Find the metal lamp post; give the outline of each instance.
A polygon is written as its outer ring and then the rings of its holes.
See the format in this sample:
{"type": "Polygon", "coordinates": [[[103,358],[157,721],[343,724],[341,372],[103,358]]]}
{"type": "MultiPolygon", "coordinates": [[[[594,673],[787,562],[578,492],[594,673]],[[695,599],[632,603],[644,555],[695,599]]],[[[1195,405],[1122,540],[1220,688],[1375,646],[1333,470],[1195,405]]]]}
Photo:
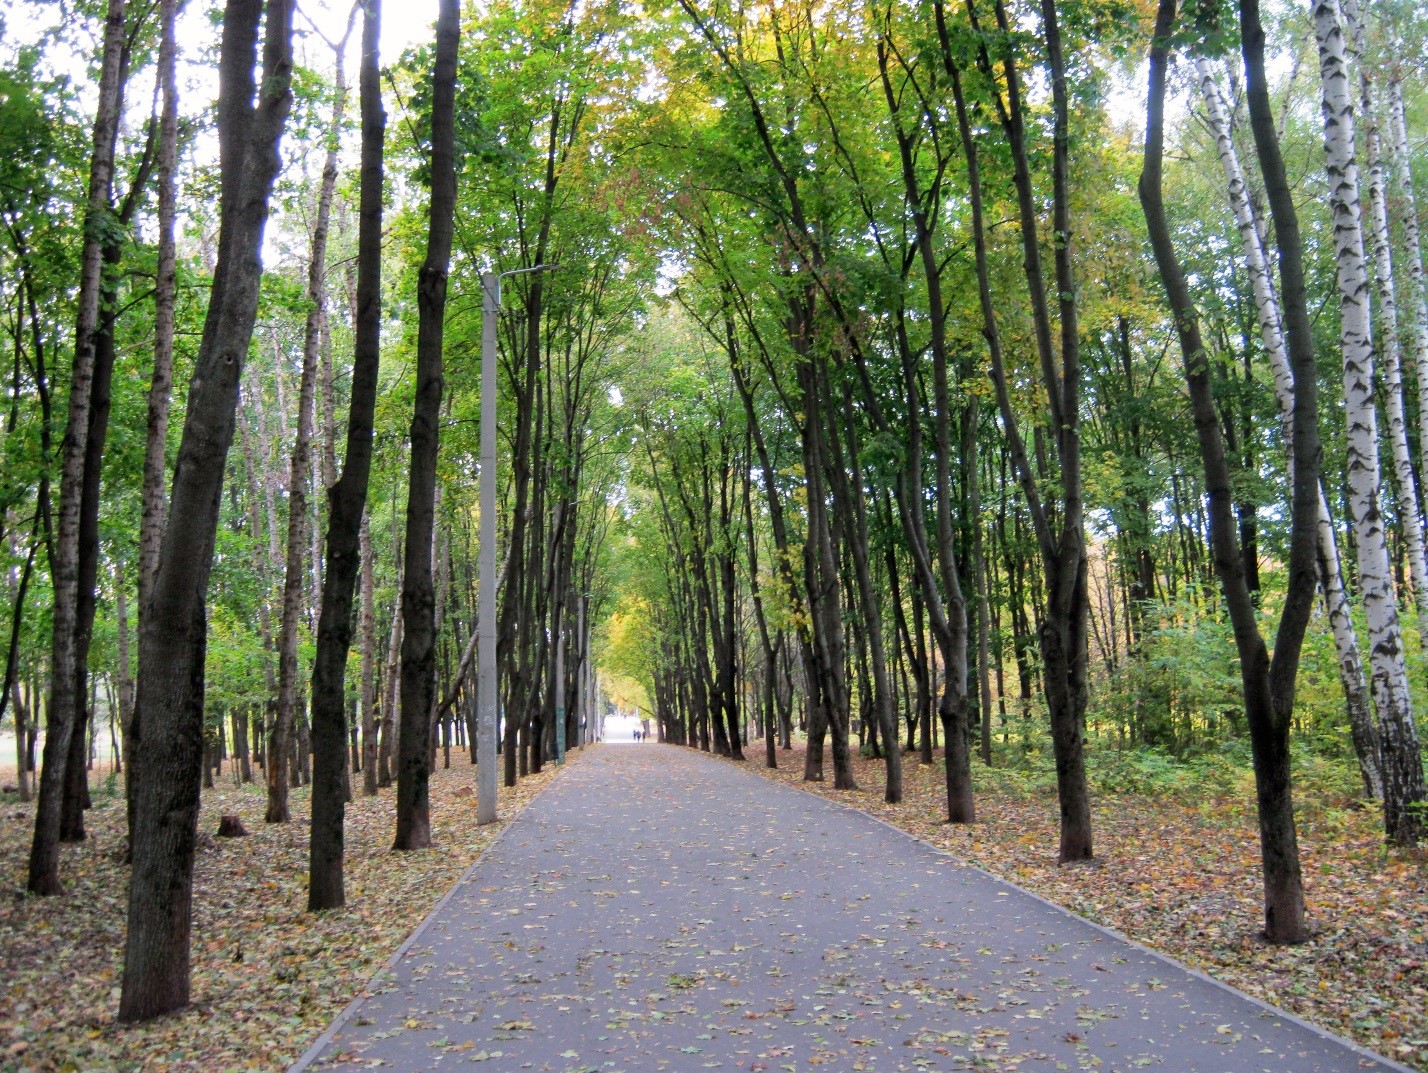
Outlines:
{"type": "Polygon", "coordinates": [[[478,754],[477,787],[477,820],[480,825],[497,821],[497,757],[496,586],[496,438],[497,322],[501,298],[501,280],[514,275],[556,269],[559,265],[541,265],[530,268],[482,275],[483,315],[481,378],[480,459],[480,495],[479,607],[477,656],[478,754]]]}
{"type": "Polygon", "coordinates": [[[557,765],[564,765],[566,748],[564,660],[565,624],[562,611],[560,625],[555,634],[555,659],[554,682],[556,756],[557,765]]]}

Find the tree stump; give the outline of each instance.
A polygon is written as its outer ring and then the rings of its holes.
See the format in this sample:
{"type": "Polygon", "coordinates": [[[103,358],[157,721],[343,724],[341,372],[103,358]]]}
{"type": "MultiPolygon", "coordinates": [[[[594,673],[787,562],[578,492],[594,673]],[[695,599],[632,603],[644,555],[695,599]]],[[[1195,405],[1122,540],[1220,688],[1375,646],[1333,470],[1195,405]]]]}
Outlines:
{"type": "Polygon", "coordinates": [[[222,814],[217,834],[218,837],[243,837],[249,835],[237,814],[222,814]]]}

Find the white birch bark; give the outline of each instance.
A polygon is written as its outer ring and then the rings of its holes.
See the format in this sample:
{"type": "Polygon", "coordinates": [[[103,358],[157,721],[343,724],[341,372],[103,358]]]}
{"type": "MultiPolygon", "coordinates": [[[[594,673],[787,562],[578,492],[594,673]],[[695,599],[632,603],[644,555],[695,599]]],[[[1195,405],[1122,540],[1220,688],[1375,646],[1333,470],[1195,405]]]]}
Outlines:
{"type": "Polygon", "coordinates": [[[1428,283],[1425,278],[1421,239],[1408,143],[1401,69],[1396,65],[1388,80],[1389,124],[1393,173],[1396,178],[1399,196],[1401,233],[1411,309],[1413,356],[1419,398],[1420,470],[1428,474],[1428,283]]]}
{"type": "Polygon", "coordinates": [[[1337,0],[1314,0],[1314,19],[1321,71],[1324,140],[1340,305],[1340,344],[1343,358],[1349,502],[1370,641],[1371,686],[1378,711],[1383,762],[1385,827],[1391,840],[1415,843],[1422,822],[1408,805],[1423,798],[1422,764],[1403,664],[1403,645],[1392,583],[1384,521],[1377,497],[1381,480],[1378,459],[1379,440],[1373,387],[1374,360],[1355,145],[1355,107],[1349,81],[1344,38],[1337,0]]]}
{"type": "Polygon", "coordinates": [[[1390,237],[1382,143],[1373,100],[1373,85],[1366,62],[1366,42],[1357,0],[1340,0],[1359,77],[1359,129],[1367,158],[1367,181],[1374,293],[1378,303],[1376,328],[1384,364],[1384,406],[1399,511],[1416,604],[1419,635],[1428,648],[1428,564],[1425,560],[1423,528],[1405,422],[1401,349],[1397,324],[1398,310],[1390,237]]]}
{"type": "Polygon", "coordinates": [[[103,237],[110,224],[116,138],[122,109],[124,73],[121,61],[126,25],[125,0],[108,0],[102,42],[101,71],[92,137],[78,284],[76,325],[65,434],[60,447],[59,497],[51,571],[53,599],[49,710],[27,884],[29,892],[47,897],[64,892],[59,875],[59,846],[71,734],[82,721],[84,700],[78,685],[81,498],[83,490],[103,274],[103,237]]]}
{"type": "MultiPolygon", "coordinates": [[[[1225,176],[1229,198],[1241,239],[1263,344],[1268,359],[1287,444],[1291,442],[1294,410],[1293,379],[1284,342],[1278,298],[1265,251],[1264,237],[1232,136],[1229,113],[1211,64],[1202,58],[1195,61],[1207,117],[1225,176]]],[[[1366,792],[1374,799],[1382,798],[1382,778],[1377,731],[1373,719],[1363,665],[1343,577],[1334,526],[1321,483],[1318,528],[1320,582],[1335,645],[1352,736],[1366,792]]]]}

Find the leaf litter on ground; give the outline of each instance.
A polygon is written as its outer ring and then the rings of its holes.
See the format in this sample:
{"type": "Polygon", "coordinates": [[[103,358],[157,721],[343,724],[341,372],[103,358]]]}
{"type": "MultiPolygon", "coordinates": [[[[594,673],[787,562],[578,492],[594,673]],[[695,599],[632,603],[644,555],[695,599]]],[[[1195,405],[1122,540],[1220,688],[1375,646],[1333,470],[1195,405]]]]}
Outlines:
{"type": "Polygon", "coordinates": [[[410,933],[502,829],[557,772],[555,765],[499,794],[500,823],[482,827],[475,824],[475,768],[463,760],[431,775],[432,848],[399,854],[392,851],[395,786],[348,803],[346,815],[346,909],[307,913],[308,788],[291,789],[291,824],[264,824],[265,789],[261,783],[236,786],[229,774],[203,793],[194,881],[192,1002],[186,1009],[140,1025],[119,1025],[115,1020],[122,970],[128,876],[122,784],[110,778],[92,792],[94,807],[86,813],[87,841],[62,848],[61,872],[66,892],[61,898],[35,898],[24,893],[34,807],[6,794],[0,818],[0,1073],[208,1073],[285,1070],[380,970],[410,933]],[[238,813],[250,835],[238,838],[214,838],[221,814],[238,813]]]}
{"type": "Polygon", "coordinates": [[[964,826],[945,823],[945,782],[939,755],[934,765],[920,764],[915,754],[904,753],[904,800],[896,806],[883,802],[884,762],[855,755],[856,791],[835,791],[831,782],[803,782],[803,747],[778,752],[778,770],[769,770],[756,758],[744,765],[758,773],[859,809],[975,865],[1273,1005],[1415,1068],[1428,1071],[1428,856],[1387,850],[1375,810],[1300,791],[1296,814],[1312,939],[1299,946],[1272,946],[1263,941],[1258,833],[1251,794],[1102,794],[1093,798],[1095,860],[1058,867],[1056,796],[1016,786],[974,764],[979,822],[964,826]]]}

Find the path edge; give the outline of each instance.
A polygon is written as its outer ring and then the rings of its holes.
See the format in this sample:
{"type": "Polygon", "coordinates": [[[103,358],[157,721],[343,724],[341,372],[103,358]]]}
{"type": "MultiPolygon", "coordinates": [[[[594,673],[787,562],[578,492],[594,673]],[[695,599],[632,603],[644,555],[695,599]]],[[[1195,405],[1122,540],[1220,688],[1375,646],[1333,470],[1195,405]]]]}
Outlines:
{"type": "Polygon", "coordinates": [[[855,813],[963,867],[1022,894],[1060,913],[1071,917],[1110,938],[1126,943],[1159,962],[1169,965],[1219,989],[1251,1003],[1269,1014],[1304,1028],[1314,1035],[1341,1045],[1363,1058],[1371,1059],[1398,1073],[1421,1073],[1417,1069],[1400,1062],[1236,987],[1125,934],[1089,918],[964,859],[952,852],[854,805],[828,797],[817,791],[767,777],[757,770],[746,770],[732,760],[710,754],[708,759],[733,767],[763,781],[816,798],[838,808],[855,813]]]}
{"type": "Polygon", "coordinates": [[[422,936],[438,915],[494,849],[498,846],[531,805],[555,783],[566,767],[560,764],[555,775],[530,798],[517,813],[506,821],[458,879],[452,884],[415,929],[407,937],[393,955],[364,982],[356,994],[333,1019],[315,1041],[286,1069],[286,1073],[306,1073],[328,1045],[356,1014],[366,1000],[370,998],[381,980],[422,936]]]}

